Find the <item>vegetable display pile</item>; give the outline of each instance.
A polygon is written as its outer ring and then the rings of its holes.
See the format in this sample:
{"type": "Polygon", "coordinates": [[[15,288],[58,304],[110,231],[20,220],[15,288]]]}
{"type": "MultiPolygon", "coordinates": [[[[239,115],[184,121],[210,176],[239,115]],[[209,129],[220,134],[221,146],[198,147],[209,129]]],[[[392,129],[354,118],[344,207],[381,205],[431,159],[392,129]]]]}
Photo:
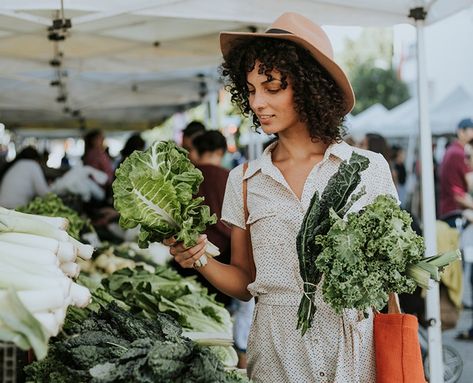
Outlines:
{"type": "Polygon", "coordinates": [[[104,288],[115,298],[129,305],[131,312],[136,313],[151,319],[160,313],[165,313],[174,317],[186,331],[186,335],[199,343],[212,346],[212,350],[226,366],[236,366],[238,359],[237,355],[232,346],[232,322],[228,311],[211,297],[203,287],[192,279],[182,277],[173,270],[163,267],[157,267],[153,274],[141,266],[137,266],[135,270],[121,269],[102,281],[104,288]]]}
{"type": "Polygon", "coordinates": [[[316,308],[313,297],[317,289],[321,283],[323,299],[339,314],[345,309],[354,309],[365,311],[374,308],[380,309],[385,306],[389,293],[413,292],[417,285],[428,289],[430,279],[438,281],[443,268],[461,257],[458,250],[423,259],[424,247],[422,237],[415,234],[411,228],[411,219],[408,213],[401,209],[394,198],[386,195],[378,196],[374,201],[359,212],[347,214],[353,204],[366,193],[363,187],[358,193],[353,194],[361,180],[360,173],[369,167],[369,159],[354,152],[349,161],[343,161],[338,170],[330,179],[320,198],[317,192],[313,196],[297,237],[297,248],[301,275],[304,282],[304,293],[299,307],[297,329],[301,330],[302,336],[310,328],[316,308]]]}
{"type": "Polygon", "coordinates": [[[424,240],[411,229],[411,216],[405,211],[401,210],[393,197],[382,195],[376,198],[373,203],[356,213],[350,213],[345,221],[331,209],[331,227],[327,234],[317,236],[316,241],[323,249],[316,261],[316,267],[324,276],[322,290],[324,300],[332,306],[338,314],[344,309],[351,308],[366,311],[373,308],[382,309],[386,304],[389,292],[404,293],[412,293],[417,286],[428,288],[430,278],[440,281],[439,271],[451,262],[459,258],[459,250],[435,256],[424,258],[424,240]]]}
{"type": "Polygon", "coordinates": [[[62,217],[67,219],[69,223],[67,231],[74,238],[79,240],[81,231],[85,229],[89,231],[94,230],[88,220],[83,218],[74,210],[64,205],[63,201],[56,195],[52,193],[48,193],[45,197],[37,197],[32,201],[26,205],[16,209],[18,211],[31,214],[53,217],[62,217]]]}
{"type": "MultiPolygon", "coordinates": [[[[202,204],[204,197],[193,198],[203,178],[202,174],[188,159],[185,150],[178,147],[172,142],[157,142],[145,151],[136,151],[124,161],[116,172],[116,179],[113,184],[114,200],[115,207],[120,214],[120,225],[124,228],[129,229],[140,225],[139,244],[145,246],[152,242],[161,242],[165,239],[174,236],[177,241],[182,241],[187,248],[196,244],[199,234],[203,233],[208,225],[216,223],[216,216],[211,214],[208,206],[202,204]]],[[[207,248],[207,256],[215,256],[220,254],[215,246],[208,243],[207,248]]]]}
{"type": "Polygon", "coordinates": [[[68,306],[73,305],[80,307],[86,306],[90,300],[90,293],[88,289],[74,282],[72,278],[78,277],[79,272],[76,257],[87,259],[91,257],[93,250],[91,246],[83,244],[73,238],[65,231],[68,223],[64,218],[47,217],[22,213],[0,207],[0,340],[13,342],[23,349],[33,348],[37,358],[41,359],[46,355],[48,338],[57,335],[63,324],[68,306]]]}
{"type": "Polygon", "coordinates": [[[152,320],[131,314],[112,303],[102,308],[96,313],[91,312],[86,319],[72,320],[72,324],[68,329],[69,336],[58,338],[53,342],[47,357],[26,367],[27,380],[39,383],[60,383],[71,382],[86,383],[127,382],[143,383],[147,382],[178,383],[183,382],[224,383],[249,382],[246,379],[227,373],[222,365],[206,347],[202,347],[182,336],[182,330],[174,319],[163,313],[157,314],[152,320]]]}

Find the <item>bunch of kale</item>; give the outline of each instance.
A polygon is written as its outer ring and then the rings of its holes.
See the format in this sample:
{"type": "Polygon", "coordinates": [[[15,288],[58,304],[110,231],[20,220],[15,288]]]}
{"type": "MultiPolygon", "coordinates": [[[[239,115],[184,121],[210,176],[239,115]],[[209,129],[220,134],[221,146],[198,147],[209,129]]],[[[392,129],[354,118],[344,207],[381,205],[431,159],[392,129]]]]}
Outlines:
{"type": "Polygon", "coordinates": [[[322,291],[324,300],[328,303],[340,314],[344,308],[353,308],[365,311],[375,308],[380,309],[384,307],[387,301],[389,292],[412,293],[419,283],[410,272],[412,268],[426,263],[423,259],[424,248],[423,239],[410,228],[412,220],[408,212],[402,210],[392,196],[381,195],[359,212],[349,214],[346,220],[331,211],[331,229],[324,235],[319,235],[315,240],[323,249],[316,261],[316,266],[324,275],[322,291]]]}

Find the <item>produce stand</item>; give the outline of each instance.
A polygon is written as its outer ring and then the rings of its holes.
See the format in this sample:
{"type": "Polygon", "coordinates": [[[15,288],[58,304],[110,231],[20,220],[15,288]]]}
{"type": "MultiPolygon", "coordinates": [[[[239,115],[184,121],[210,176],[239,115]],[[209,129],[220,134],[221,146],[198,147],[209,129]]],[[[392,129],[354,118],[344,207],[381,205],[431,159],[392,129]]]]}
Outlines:
{"type": "MultiPolygon", "coordinates": [[[[55,195],[47,195],[20,209],[24,217],[39,217],[61,215],[67,216],[71,224],[67,229],[70,235],[78,235],[81,241],[95,236],[95,250],[88,259],[77,259],[73,261],[78,267],[68,278],[89,292],[91,297],[83,307],[69,307],[60,325],[61,330],[48,335],[48,353],[36,358],[31,351],[21,349],[13,343],[5,342],[0,343],[1,383],[18,383],[30,380],[49,383],[49,374],[56,374],[54,380],[63,371],[76,380],[89,370],[82,348],[92,352],[91,366],[98,365],[100,370],[113,363],[117,366],[126,365],[119,358],[123,350],[137,350],[138,354],[125,371],[133,371],[133,366],[142,363],[153,371],[146,361],[147,355],[158,355],[161,348],[153,345],[163,341],[162,348],[168,342],[175,343],[176,349],[186,347],[196,356],[186,362],[188,366],[208,365],[207,369],[214,374],[222,374],[233,377],[228,382],[246,382],[246,371],[236,369],[237,357],[233,346],[231,317],[226,309],[207,294],[206,290],[191,277],[182,277],[169,265],[170,255],[167,247],[156,243],[145,249],[140,248],[136,242],[123,242],[119,244],[110,244],[98,238],[87,218],[64,204],[74,207],[80,206],[74,198],[62,198],[55,195]],[[164,338],[158,339],[161,330],[153,327],[161,316],[166,324],[170,320],[170,329],[164,330],[164,338]],[[95,341],[101,337],[116,337],[107,342],[95,341]],[[82,358],[82,362],[72,365],[67,361],[82,358]],[[140,357],[138,350],[148,350],[140,357]],[[100,359],[101,352],[110,359],[100,359]]],[[[0,241],[10,240],[11,233],[0,233],[0,241]]],[[[0,268],[5,260],[8,267],[14,267],[5,259],[0,259],[0,268]]],[[[90,369],[94,374],[107,374],[90,369]]],[[[3,210],[4,215],[16,212],[3,210]]],[[[138,382],[140,378],[132,377],[132,381],[138,382]]],[[[176,353],[172,360],[180,359],[176,353]]],[[[28,248],[32,243],[23,244],[28,248]]],[[[22,265],[16,266],[27,271],[22,265]]],[[[60,261],[58,267],[64,267],[60,261]]],[[[90,246],[79,244],[75,246],[90,246]]],[[[29,311],[29,306],[23,302],[29,311]]]]}

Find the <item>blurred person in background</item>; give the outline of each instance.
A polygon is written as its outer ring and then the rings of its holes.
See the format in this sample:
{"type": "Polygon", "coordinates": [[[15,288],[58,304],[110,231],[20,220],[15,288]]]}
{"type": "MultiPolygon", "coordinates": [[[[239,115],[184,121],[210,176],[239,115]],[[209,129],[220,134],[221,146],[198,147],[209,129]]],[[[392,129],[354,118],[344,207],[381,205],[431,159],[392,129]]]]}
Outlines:
{"type": "Polygon", "coordinates": [[[133,152],[137,150],[139,151],[143,151],[145,147],[145,142],[142,137],[140,133],[134,133],[129,137],[120,153],[120,158],[116,168],[118,168],[123,161],[130,156],[133,152]]]}
{"type": "MultiPolygon", "coordinates": [[[[119,238],[125,238],[126,235],[132,235],[130,234],[138,231],[134,230],[123,230],[116,224],[113,228],[108,225],[112,223],[118,222],[119,214],[113,206],[113,195],[110,194],[106,205],[97,210],[98,215],[93,224],[97,227],[101,227],[101,231],[102,235],[113,235],[119,238]]],[[[128,138],[120,152],[120,157],[114,169],[116,169],[136,150],[142,151],[145,147],[145,142],[139,133],[134,133],[128,138]]],[[[113,241],[116,241],[116,238],[112,238],[113,241]]],[[[113,177],[115,180],[115,173],[113,177]]]]}
{"type": "Polygon", "coordinates": [[[206,128],[202,122],[194,120],[189,123],[183,131],[182,142],[181,146],[189,152],[188,156],[192,163],[196,164],[198,160],[198,154],[193,145],[193,140],[200,135],[206,132],[206,128]]]}
{"type": "MultiPolygon", "coordinates": [[[[218,219],[217,224],[209,227],[205,232],[209,240],[219,248],[220,252],[218,259],[221,263],[229,264],[231,259],[231,229],[220,220],[223,202],[229,171],[222,166],[222,161],[227,150],[227,143],[223,134],[218,131],[212,130],[203,133],[194,138],[192,145],[197,154],[197,167],[203,174],[204,180],[200,186],[197,195],[205,198],[205,204],[209,205],[211,212],[216,214],[218,219]]],[[[211,294],[216,294],[216,300],[224,304],[232,313],[234,320],[234,342],[239,357],[238,368],[246,368],[246,351],[249,331],[251,324],[254,305],[254,301],[245,302],[234,299],[224,294],[217,289],[200,274],[193,269],[188,269],[179,268],[180,271],[189,270],[191,274],[197,274],[200,282],[208,289],[211,294]]]]}
{"type": "MultiPolygon", "coordinates": [[[[225,137],[218,131],[213,130],[204,132],[199,135],[192,141],[191,145],[196,155],[196,167],[203,173],[203,180],[196,195],[205,197],[204,204],[209,206],[212,214],[216,214],[218,219],[216,224],[208,227],[205,233],[210,241],[218,247],[220,251],[218,258],[221,262],[228,264],[230,261],[230,236],[231,232],[230,228],[220,221],[223,201],[229,171],[220,165],[227,149],[227,145],[225,137]]],[[[230,304],[232,299],[218,290],[194,269],[185,269],[180,267],[176,269],[182,274],[186,276],[191,275],[197,275],[198,281],[204,285],[211,294],[216,294],[216,300],[226,306],[230,304]]]]}
{"type": "Polygon", "coordinates": [[[468,118],[463,120],[458,124],[457,133],[457,140],[450,144],[446,150],[444,157],[440,166],[440,219],[446,222],[452,227],[456,227],[456,220],[462,217],[462,213],[464,209],[473,209],[473,199],[468,193],[468,187],[467,174],[472,171],[467,160],[464,146],[473,140],[473,120],[468,118]]]}
{"type": "Polygon", "coordinates": [[[103,133],[99,130],[94,130],[87,133],[84,137],[84,154],[82,158],[84,165],[90,166],[103,172],[107,174],[108,178],[108,185],[110,185],[113,180],[113,175],[114,173],[112,161],[109,155],[108,155],[104,146],[104,137],[103,133]]]}
{"type": "Polygon", "coordinates": [[[398,192],[399,198],[401,202],[401,206],[405,206],[406,202],[407,194],[406,186],[407,177],[407,173],[405,165],[405,153],[404,149],[394,144],[391,148],[391,161],[394,181],[398,192]]]}
{"type": "MultiPolygon", "coordinates": [[[[440,219],[444,221],[451,227],[463,230],[463,212],[468,209],[473,209],[473,199],[469,192],[468,182],[469,176],[472,170],[465,151],[466,146],[473,141],[473,120],[469,117],[459,122],[457,129],[457,139],[448,146],[440,166],[440,219]]],[[[457,339],[468,340],[473,340],[473,326],[468,330],[461,332],[457,335],[457,339]]],[[[470,269],[470,285],[473,289],[473,274],[470,269]]]]}
{"type": "Polygon", "coordinates": [[[41,156],[35,148],[30,146],[23,149],[12,162],[7,163],[0,171],[0,206],[13,209],[28,203],[37,196],[42,196],[49,192],[49,188],[43,171],[40,164],[41,156]]]}
{"type": "Polygon", "coordinates": [[[391,160],[390,149],[385,138],[382,135],[374,133],[369,133],[365,135],[365,136],[361,144],[361,148],[369,150],[382,155],[391,167],[391,160]]]}

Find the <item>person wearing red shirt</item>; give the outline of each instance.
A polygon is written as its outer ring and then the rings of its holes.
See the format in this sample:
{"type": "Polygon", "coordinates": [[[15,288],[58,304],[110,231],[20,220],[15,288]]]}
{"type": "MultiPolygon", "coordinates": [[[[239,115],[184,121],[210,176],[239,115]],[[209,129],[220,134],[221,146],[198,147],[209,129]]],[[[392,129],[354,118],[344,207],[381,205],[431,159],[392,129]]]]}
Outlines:
{"type": "Polygon", "coordinates": [[[464,119],[459,123],[457,131],[457,140],[452,143],[447,149],[440,167],[440,218],[446,222],[452,227],[456,227],[456,219],[460,218],[464,209],[473,209],[473,199],[468,193],[467,174],[472,171],[466,159],[465,150],[465,145],[473,140],[473,119],[464,119]]]}
{"type": "MultiPolygon", "coordinates": [[[[441,165],[440,172],[440,218],[446,222],[452,227],[457,227],[457,220],[462,217],[463,210],[468,209],[473,209],[473,199],[468,192],[469,186],[467,174],[471,172],[472,170],[467,160],[465,150],[465,145],[473,141],[473,120],[469,118],[460,121],[457,131],[457,139],[448,147],[441,165]]],[[[457,335],[457,339],[469,340],[473,340],[473,326],[469,329],[461,332],[457,335]]],[[[470,272],[470,284],[473,288],[473,273],[470,272]]]]}
{"type": "MultiPolygon", "coordinates": [[[[203,177],[203,181],[200,185],[197,195],[205,198],[204,204],[208,205],[212,214],[216,214],[218,220],[216,224],[208,227],[205,233],[210,241],[218,247],[220,252],[218,260],[226,264],[230,264],[231,229],[220,220],[223,202],[229,171],[220,165],[227,148],[226,138],[219,131],[213,130],[208,131],[198,132],[196,137],[189,144],[188,148],[195,151],[194,161],[197,163],[196,166],[202,173],[203,177]]],[[[193,275],[197,275],[197,280],[207,288],[210,294],[214,294],[217,301],[227,306],[231,303],[231,298],[217,289],[194,269],[185,269],[178,267],[179,274],[186,276],[193,275]]]]}

